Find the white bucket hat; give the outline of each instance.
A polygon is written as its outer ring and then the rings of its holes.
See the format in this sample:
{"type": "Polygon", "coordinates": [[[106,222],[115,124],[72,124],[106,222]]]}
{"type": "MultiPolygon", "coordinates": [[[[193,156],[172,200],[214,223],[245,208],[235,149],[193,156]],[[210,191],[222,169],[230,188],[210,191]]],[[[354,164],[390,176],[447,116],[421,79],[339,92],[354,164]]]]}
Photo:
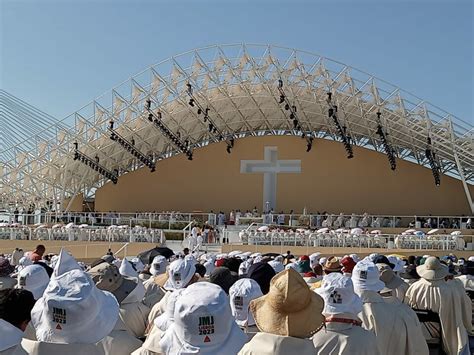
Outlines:
{"type": "Polygon", "coordinates": [[[357,254],[349,254],[349,255],[356,263],[360,261],[360,259],[357,254]]]}
{"type": "Polygon", "coordinates": [[[252,315],[249,311],[249,305],[250,301],[259,297],[264,296],[259,285],[255,280],[247,278],[242,278],[234,283],[229,290],[230,303],[232,314],[235,318],[237,324],[242,327],[256,325],[252,315]]]}
{"type": "Polygon", "coordinates": [[[314,253],[309,256],[310,262],[310,267],[313,269],[319,262],[320,256],[321,258],[321,253],[317,252],[315,253],[314,253]]]}
{"type": "Polygon", "coordinates": [[[353,270],[352,275],[352,280],[354,287],[355,292],[359,294],[363,291],[373,291],[378,292],[382,290],[385,286],[383,282],[379,279],[380,275],[378,269],[374,263],[367,259],[364,259],[356,264],[353,270]]]}
{"type": "Polygon", "coordinates": [[[248,271],[252,265],[253,264],[253,260],[252,259],[248,259],[244,261],[239,265],[239,269],[238,274],[239,276],[246,275],[248,271]]]}
{"type": "Polygon", "coordinates": [[[33,264],[33,262],[29,257],[25,256],[23,256],[23,257],[19,259],[18,266],[19,264],[18,269],[19,271],[25,267],[33,264]]]}
{"type": "Polygon", "coordinates": [[[324,276],[324,277],[321,287],[316,289],[315,292],[319,294],[324,300],[324,308],[323,313],[333,315],[335,314],[348,313],[356,315],[362,311],[362,306],[363,304],[360,298],[355,292],[351,278],[339,273],[331,273],[324,276]]]}
{"type": "Polygon", "coordinates": [[[142,261],[137,257],[136,257],[131,260],[131,261],[133,264],[137,273],[139,273],[143,271],[145,267],[142,261]]]}
{"type": "Polygon", "coordinates": [[[31,319],[38,341],[45,342],[75,344],[95,344],[108,335],[114,328],[118,318],[119,306],[116,299],[111,293],[99,290],[88,274],[81,270],[74,269],[52,278],[42,297],[36,303],[31,313],[31,319]]]}
{"type": "Polygon", "coordinates": [[[127,260],[128,259],[123,259],[119,268],[119,271],[121,275],[128,277],[136,278],[139,276],[138,275],[137,271],[133,268],[132,263],[127,260]]]}
{"type": "Polygon", "coordinates": [[[267,263],[274,269],[275,273],[278,273],[285,270],[285,266],[280,262],[276,260],[272,260],[267,263]]]}
{"type": "Polygon", "coordinates": [[[400,272],[404,270],[404,268],[405,262],[396,256],[394,255],[390,255],[387,257],[390,262],[390,263],[394,264],[393,272],[400,272]]]}
{"type": "Polygon", "coordinates": [[[319,264],[323,266],[324,266],[327,260],[327,257],[321,257],[319,260],[319,264]]]}
{"type": "Polygon", "coordinates": [[[162,314],[155,318],[154,323],[161,331],[166,331],[173,322],[174,320],[174,315],[175,305],[177,300],[185,289],[179,289],[172,292],[167,300],[164,312],[162,314]]]}
{"type": "Polygon", "coordinates": [[[211,259],[206,261],[205,260],[204,264],[203,264],[206,269],[206,271],[205,275],[208,276],[210,275],[215,268],[214,260],[211,259]]]}
{"type": "Polygon", "coordinates": [[[404,283],[404,281],[399,277],[395,274],[394,270],[391,269],[389,265],[383,264],[376,264],[377,268],[379,269],[380,275],[380,280],[384,283],[385,287],[382,291],[384,292],[388,292],[391,290],[397,289],[398,287],[404,283]]]}
{"type": "Polygon", "coordinates": [[[158,275],[163,274],[166,272],[166,268],[169,264],[167,260],[164,256],[160,255],[157,255],[153,260],[151,264],[150,271],[150,272],[153,276],[157,276],[158,275]]]}
{"type": "Polygon", "coordinates": [[[289,263],[285,265],[285,270],[287,270],[291,268],[294,269],[296,269],[297,265],[296,263],[292,262],[289,263]]]}
{"type": "Polygon", "coordinates": [[[34,299],[37,300],[42,296],[50,280],[45,268],[39,265],[29,265],[22,269],[18,274],[17,279],[18,279],[17,288],[24,289],[30,291],[33,295],[34,299]]]}
{"type": "Polygon", "coordinates": [[[164,286],[165,289],[170,290],[185,288],[191,280],[195,273],[195,267],[194,262],[184,259],[177,259],[170,264],[168,270],[168,279],[164,286]]]}
{"type": "Polygon", "coordinates": [[[173,323],[166,331],[160,341],[160,346],[166,354],[190,354],[195,353],[213,355],[224,355],[237,354],[247,340],[247,336],[236,324],[232,315],[228,297],[221,287],[207,282],[198,282],[186,288],[176,302],[173,323]]]}

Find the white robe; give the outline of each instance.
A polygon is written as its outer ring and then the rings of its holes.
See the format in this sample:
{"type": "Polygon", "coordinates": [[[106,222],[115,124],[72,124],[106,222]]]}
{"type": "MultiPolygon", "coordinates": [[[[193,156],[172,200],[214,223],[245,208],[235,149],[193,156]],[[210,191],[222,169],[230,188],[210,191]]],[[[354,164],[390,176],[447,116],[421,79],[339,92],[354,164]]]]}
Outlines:
{"type": "Polygon", "coordinates": [[[12,355],[64,355],[106,355],[102,347],[94,344],[71,344],[53,343],[49,343],[34,341],[26,339],[23,339],[21,343],[15,350],[12,355]]]}
{"type": "Polygon", "coordinates": [[[474,291],[474,275],[462,275],[456,278],[457,279],[463,284],[465,290],[470,291],[474,291]]]}
{"type": "Polygon", "coordinates": [[[272,334],[260,332],[255,335],[249,342],[245,344],[238,354],[239,355],[287,355],[291,354],[304,355],[314,355],[316,352],[313,344],[311,340],[272,334]]]}
{"type": "MultiPolygon", "coordinates": [[[[325,327],[316,333],[312,338],[313,343],[316,350],[316,354],[321,355],[378,355],[379,353],[377,346],[376,335],[372,332],[364,329],[360,326],[357,326],[352,324],[332,322],[328,322],[325,327]]],[[[345,314],[332,315],[338,318],[346,318],[358,320],[356,316],[345,314]]]]}
{"type": "Polygon", "coordinates": [[[115,327],[108,336],[101,340],[97,345],[103,347],[104,354],[123,355],[129,355],[135,350],[139,348],[142,344],[142,342],[132,335],[120,318],[119,318],[116,323],[115,327]]]}
{"type": "Polygon", "coordinates": [[[413,308],[429,310],[438,313],[442,324],[442,333],[443,343],[445,350],[448,354],[468,354],[468,333],[467,329],[471,329],[472,313],[465,310],[471,309],[471,302],[469,298],[466,294],[462,295],[459,291],[458,287],[452,285],[443,280],[429,281],[421,278],[419,281],[411,285],[406,294],[406,302],[413,308]]]}
{"type": "Polygon", "coordinates": [[[373,291],[363,291],[360,295],[363,302],[363,309],[359,316],[363,323],[363,327],[374,332],[376,336],[377,344],[380,354],[387,355],[409,354],[417,355],[428,354],[429,350],[423,336],[421,326],[416,315],[410,308],[403,304],[393,304],[384,302],[383,298],[377,293],[373,291]]]}
{"type": "Polygon", "coordinates": [[[151,309],[141,302],[146,291],[140,281],[136,288],[125,298],[120,305],[119,317],[123,322],[127,328],[135,337],[139,338],[144,336],[147,324],[147,319],[151,309]]]}

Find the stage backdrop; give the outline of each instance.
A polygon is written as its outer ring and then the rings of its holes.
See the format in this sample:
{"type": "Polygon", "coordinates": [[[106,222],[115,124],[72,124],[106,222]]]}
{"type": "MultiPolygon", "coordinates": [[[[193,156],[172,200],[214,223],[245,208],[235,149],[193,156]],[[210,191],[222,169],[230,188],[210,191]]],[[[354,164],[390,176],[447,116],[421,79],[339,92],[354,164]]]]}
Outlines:
{"type": "MultiPolygon", "coordinates": [[[[154,173],[145,168],[120,176],[118,184],[108,183],[96,191],[95,207],[97,211],[160,211],[164,210],[185,211],[229,211],[233,209],[247,210],[256,206],[261,211],[266,201],[278,211],[288,212],[292,209],[300,214],[306,206],[308,212],[326,211],[330,213],[343,212],[347,214],[360,213],[414,215],[455,215],[470,214],[461,181],[442,175],[441,186],[436,187],[430,170],[413,163],[397,160],[397,171],[391,171],[386,156],[368,149],[354,147],[354,158],[349,160],[341,143],[320,139],[314,141],[312,151],[306,154],[306,142],[299,137],[273,137],[253,137],[237,140],[231,155],[227,153],[224,144],[218,143],[194,151],[194,161],[189,161],[182,155],[160,161],[154,173]]],[[[474,187],[470,186],[472,194],[474,187]]]]}

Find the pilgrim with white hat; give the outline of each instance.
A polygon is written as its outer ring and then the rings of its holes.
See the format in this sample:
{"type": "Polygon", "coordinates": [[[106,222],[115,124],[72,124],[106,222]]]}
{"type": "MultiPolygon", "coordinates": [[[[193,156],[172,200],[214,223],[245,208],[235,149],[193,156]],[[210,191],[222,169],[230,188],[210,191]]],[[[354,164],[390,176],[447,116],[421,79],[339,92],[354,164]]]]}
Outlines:
{"type": "MultiPolygon", "coordinates": [[[[405,300],[412,308],[430,310],[438,314],[442,324],[441,331],[444,351],[449,354],[469,354],[469,344],[468,333],[472,332],[472,320],[471,301],[467,295],[462,293],[455,287],[446,282],[446,278],[449,274],[448,266],[442,264],[438,258],[430,256],[425,260],[424,264],[417,267],[416,271],[420,275],[421,279],[411,285],[407,291],[405,300]]],[[[426,332],[424,336],[429,336],[426,332]]]]}
{"type": "Polygon", "coordinates": [[[0,290],[0,355],[7,355],[14,354],[24,335],[24,333],[31,319],[31,311],[35,303],[35,300],[32,293],[28,290],[7,288],[9,289],[0,290]]]}
{"type": "MultiPolygon", "coordinates": [[[[401,265],[394,263],[390,262],[390,260],[384,256],[379,257],[381,258],[376,259],[377,262],[375,263],[381,273],[381,280],[387,285],[389,282],[390,284],[388,288],[391,290],[386,292],[390,292],[390,294],[400,300],[400,302],[403,302],[407,289],[408,291],[409,284],[405,282],[396,274],[395,269],[400,271],[403,269],[398,267],[401,265]],[[385,279],[383,278],[383,274],[385,274],[385,279]],[[386,279],[390,276],[390,280],[386,279]]],[[[392,260],[396,262],[396,260],[392,260]]]]}
{"type": "Polygon", "coordinates": [[[469,261],[468,259],[461,268],[461,275],[456,278],[462,283],[465,290],[467,291],[474,292],[474,261],[469,261]]]}
{"type": "Polygon", "coordinates": [[[324,299],[324,307],[323,314],[326,318],[325,328],[315,334],[312,339],[318,354],[347,354],[368,355],[379,354],[375,334],[362,328],[362,323],[357,315],[362,309],[362,302],[358,295],[355,294],[352,282],[350,278],[344,275],[337,273],[332,273],[325,276],[322,286],[315,291],[324,299]]]}
{"type": "Polygon", "coordinates": [[[251,300],[263,296],[261,289],[257,282],[248,278],[242,278],[234,283],[231,287],[229,291],[230,304],[232,312],[237,324],[247,333],[250,339],[254,334],[258,332],[258,328],[256,326],[252,315],[249,311],[249,305],[251,300]]]}
{"type": "Polygon", "coordinates": [[[272,261],[271,259],[268,263],[274,270],[276,274],[284,270],[285,268],[284,264],[283,263],[283,256],[279,255],[280,256],[276,256],[272,261]]]}
{"type": "Polygon", "coordinates": [[[132,355],[143,355],[148,354],[161,353],[161,349],[159,345],[159,339],[161,338],[162,332],[160,328],[156,326],[155,321],[159,316],[165,313],[172,293],[185,288],[199,280],[199,277],[196,273],[195,260],[178,258],[169,264],[167,273],[169,277],[163,287],[166,291],[164,296],[158,303],[154,305],[148,317],[148,334],[146,339],[141,348],[137,349],[132,355]]]}
{"type": "MultiPolygon", "coordinates": [[[[123,276],[115,266],[106,262],[102,262],[88,271],[92,276],[94,281],[99,289],[106,290],[113,293],[120,305],[120,318],[125,325],[128,331],[137,338],[144,337],[149,312],[150,308],[143,303],[143,299],[146,291],[141,280],[139,280],[136,271],[134,277],[127,276],[123,276]]],[[[125,258],[121,265],[127,264],[132,266],[125,258]]]]}
{"type": "Polygon", "coordinates": [[[146,291],[143,301],[147,306],[151,308],[163,298],[165,294],[165,290],[157,282],[157,278],[161,275],[166,275],[168,265],[169,265],[168,261],[165,257],[161,255],[157,255],[153,260],[151,264],[150,269],[151,277],[142,283],[146,291]]]}
{"type": "Polygon", "coordinates": [[[174,313],[174,320],[161,337],[160,346],[164,354],[186,354],[233,355],[237,354],[247,340],[246,336],[236,323],[232,314],[227,295],[219,286],[206,282],[197,282],[184,289],[175,304],[174,313]]]}
{"type": "Polygon", "coordinates": [[[45,268],[39,265],[29,265],[24,268],[18,273],[17,278],[17,288],[25,289],[31,292],[36,300],[40,298],[43,294],[50,280],[45,268]]]}
{"type": "Polygon", "coordinates": [[[402,312],[406,310],[397,306],[397,305],[385,302],[381,295],[378,293],[384,289],[385,285],[380,279],[380,274],[378,268],[371,260],[367,258],[357,263],[353,270],[352,277],[355,292],[360,296],[363,303],[362,311],[358,314],[361,320],[364,328],[372,331],[376,334],[377,344],[380,354],[428,354],[428,348],[426,343],[423,338],[421,326],[414,312],[402,312]]]}
{"type": "Polygon", "coordinates": [[[322,313],[324,302],[320,296],[310,290],[301,275],[295,270],[290,268],[276,275],[271,281],[269,293],[250,302],[250,309],[259,331],[240,351],[238,355],[284,355],[289,354],[314,355],[316,351],[310,338],[324,326],[324,317],[322,313]]]}
{"type": "Polygon", "coordinates": [[[53,275],[43,295],[36,303],[31,312],[31,321],[36,331],[37,341],[24,339],[14,354],[34,354],[41,355],[68,354],[103,354],[103,347],[97,344],[109,335],[118,319],[119,305],[113,294],[98,289],[89,275],[83,271],[74,259],[62,250],[54,271],[53,275]]]}

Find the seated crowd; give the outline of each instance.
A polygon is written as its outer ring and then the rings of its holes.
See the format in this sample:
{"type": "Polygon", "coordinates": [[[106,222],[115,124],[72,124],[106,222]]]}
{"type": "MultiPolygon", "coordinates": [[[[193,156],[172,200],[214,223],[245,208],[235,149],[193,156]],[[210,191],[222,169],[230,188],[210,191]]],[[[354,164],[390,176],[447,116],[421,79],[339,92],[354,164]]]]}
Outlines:
{"type": "Polygon", "coordinates": [[[112,354],[116,355],[193,354],[253,354],[257,355],[284,354],[429,354],[431,348],[439,348],[447,354],[472,354],[468,341],[473,334],[471,297],[474,290],[474,256],[467,260],[450,255],[440,258],[428,255],[410,256],[372,254],[362,258],[355,254],[342,257],[324,256],[318,253],[296,257],[289,251],[283,255],[234,251],[228,254],[215,255],[184,252],[167,258],[161,255],[120,260],[110,253],[88,265],[79,262],[63,249],[58,255],[46,255],[44,246],[38,246],[35,251],[24,254],[18,248],[9,256],[0,256],[0,354],[112,354]],[[432,316],[427,321],[420,314],[432,316]]]}

